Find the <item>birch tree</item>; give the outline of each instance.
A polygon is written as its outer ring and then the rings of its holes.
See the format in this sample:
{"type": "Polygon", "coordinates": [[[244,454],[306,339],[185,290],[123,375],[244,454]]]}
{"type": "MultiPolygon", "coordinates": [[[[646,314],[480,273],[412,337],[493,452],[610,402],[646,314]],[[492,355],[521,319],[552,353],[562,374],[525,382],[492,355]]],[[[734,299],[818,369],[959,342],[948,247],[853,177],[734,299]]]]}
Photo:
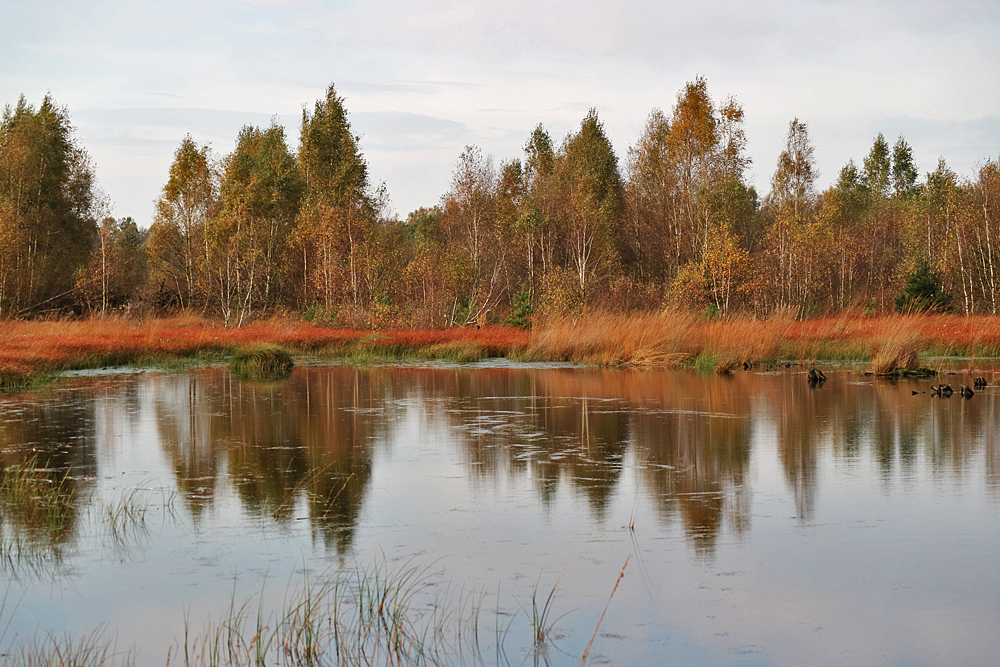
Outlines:
{"type": "Polygon", "coordinates": [[[297,165],[287,146],[283,127],[274,123],[265,130],[246,125],[241,131],[234,152],[226,158],[221,193],[222,209],[208,227],[209,258],[216,301],[227,326],[231,324],[241,325],[248,315],[272,307],[282,297],[284,256],[298,210],[302,187],[297,165]]]}
{"type": "Polygon", "coordinates": [[[156,203],[154,222],[151,226],[147,248],[150,265],[150,279],[164,298],[174,302],[182,308],[191,307],[205,308],[212,293],[207,273],[210,251],[207,231],[209,224],[219,212],[219,176],[209,146],[196,144],[188,134],[176,150],[167,181],[156,203]]]}
{"type": "Polygon", "coordinates": [[[96,227],[97,196],[93,168],[86,153],[75,141],[67,109],[56,105],[47,94],[37,109],[22,96],[14,107],[6,106],[0,118],[0,315],[17,315],[70,306],[77,271],[89,258],[96,227]]]}

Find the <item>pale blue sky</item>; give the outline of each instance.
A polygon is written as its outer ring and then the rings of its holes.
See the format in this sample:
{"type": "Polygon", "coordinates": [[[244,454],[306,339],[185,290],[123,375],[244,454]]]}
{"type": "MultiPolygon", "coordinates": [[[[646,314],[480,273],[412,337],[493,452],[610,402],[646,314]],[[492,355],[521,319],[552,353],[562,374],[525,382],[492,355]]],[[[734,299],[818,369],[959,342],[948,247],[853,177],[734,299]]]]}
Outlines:
{"type": "Polygon", "coordinates": [[[703,74],[716,101],[733,94],[746,108],[752,182],[765,193],[791,117],[808,122],[824,187],[850,157],[860,162],[880,130],[891,142],[902,133],[912,145],[922,173],[931,170],[942,155],[961,176],[971,176],[977,164],[1000,155],[1000,1],[802,0],[659,2],[514,0],[510,2],[427,0],[202,0],[198,2],[0,0],[0,104],[12,104],[22,92],[36,105],[47,91],[70,110],[80,141],[97,163],[100,184],[115,203],[115,212],[148,225],[176,146],[187,132],[220,154],[230,152],[242,124],[267,124],[274,115],[286,126],[291,148],[296,149],[301,109],[314,103],[332,81],[345,100],[375,182],[385,181],[398,214],[438,202],[464,144],[475,143],[499,160],[521,156],[521,147],[535,124],[542,121],[557,140],[577,126],[589,107],[596,107],[622,163],[652,107],[670,110],[683,83],[703,74]]]}

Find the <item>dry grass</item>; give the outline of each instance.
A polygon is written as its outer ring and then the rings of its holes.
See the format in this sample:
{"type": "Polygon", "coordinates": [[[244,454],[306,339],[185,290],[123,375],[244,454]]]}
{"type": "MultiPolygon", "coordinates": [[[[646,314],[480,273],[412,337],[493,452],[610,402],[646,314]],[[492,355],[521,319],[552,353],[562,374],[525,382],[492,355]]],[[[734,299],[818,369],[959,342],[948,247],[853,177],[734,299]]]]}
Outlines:
{"type": "Polygon", "coordinates": [[[526,353],[530,358],[545,358],[608,365],[665,366],[680,366],[692,363],[709,365],[721,373],[728,372],[743,364],[778,357],[791,323],[783,321],[735,320],[723,322],[708,322],[684,313],[666,311],[662,313],[637,316],[595,316],[580,322],[567,321],[554,323],[535,331],[526,353]]]}
{"type": "Polygon", "coordinates": [[[609,315],[595,315],[584,321],[568,321],[555,322],[534,331],[524,355],[528,358],[570,361],[605,365],[680,366],[698,351],[690,344],[696,339],[697,320],[688,314],[670,313],[633,316],[609,315]]]}
{"type": "Polygon", "coordinates": [[[142,323],[126,320],[0,322],[0,389],[23,389],[34,377],[70,369],[160,364],[179,359],[221,359],[233,356],[242,350],[278,345],[292,352],[364,357],[395,357],[408,356],[471,359],[508,354],[527,345],[528,334],[520,330],[496,327],[479,330],[467,328],[426,331],[403,330],[378,332],[328,329],[311,325],[271,323],[238,328],[224,328],[207,321],[188,317],[170,320],[154,320],[142,323]]]}
{"type": "Polygon", "coordinates": [[[963,356],[1000,356],[1000,318],[982,316],[928,315],[891,316],[875,318],[847,315],[841,317],[799,321],[777,318],[768,320],[736,319],[725,321],[707,321],[680,313],[665,312],[657,315],[631,316],[595,316],[583,321],[556,322],[535,331],[525,354],[528,358],[568,360],[609,365],[673,366],[691,363],[699,368],[727,372],[742,365],[782,359],[873,360],[875,368],[909,368],[915,365],[920,354],[963,356]]]}
{"type": "Polygon", "coordinates": [[[669,366],[692,365],[725,373],[744,364],[780,359],[873,360],[875,369],[912,366],[916,355],[1000,356],[1000,318],[983,316],[915,315],[867,318],[855,315],[800,321],[786,319],[709,321],[683,312],[666,312],[630,316],[597,314],[580,321],[553,322],[530,333],[506,327],[371,331],[329,329],[301,323],[268,322],[231,330],[192,316],[143,322],[123,320],[0,322],[0,389],[24,389],[35,378],[68,369],[169,363],[177,359],[224,359],[243,349],[267,344],[281,346],[296,354],[322,354],[359,359],[442,358],[465,361],[498,355],[527,360],[563,360],[604,365],[669,366]]]}
{"type": "Polygon", "coordinates": [[[875,346],[872,358],[872,371],[877,374],[889,374],[901,369],[914,369],[918,367],[918,351],[923,348],[923,342],[920,335],[909,318],[901,318],[880,328],[875,339],[875,346]]]}

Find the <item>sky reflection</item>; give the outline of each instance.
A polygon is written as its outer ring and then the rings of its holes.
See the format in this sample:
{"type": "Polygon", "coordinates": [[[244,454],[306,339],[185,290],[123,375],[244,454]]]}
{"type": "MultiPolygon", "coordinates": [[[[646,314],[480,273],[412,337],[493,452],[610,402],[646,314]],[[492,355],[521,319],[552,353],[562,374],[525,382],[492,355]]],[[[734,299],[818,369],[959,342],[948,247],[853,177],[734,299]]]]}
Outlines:
{"type": "Polygon", "coordinates": [[[433,564],[456,589],[497,592],[517,620],[535,585],[545,590],[564,572],[557,601],[566,612],[550,664],[576,664],[622,565],[631,560],[594,651],[614,664],[871,664],[990,665],[1000,660],[1000,580],[994,560],[1000,549],[999,390],[980,391],[971,401],[912,396],[910,384],[871,383],[849,371],[831,371],[824,387],[810,390],[802,373],[740,373],[729,379],[683,372],[485,366],[303,367],[282,384],[243,383],[220,368],[75,380],[43,393],[0,397],[0,462],[6,474],[33,461],[51,483],[64,479],[73,489],[60,514],[43,513],[4,487],[1,547],[38,555],[39,571],[9,560],[0,575],[22,598],[10,632],[25,636],[108,624],[125,642],[139,641],[143,664],[161,664],[183,629],[184,608],[197,623],[217,614],[234,596],[279,590],[301,572],[375,561],[433,564]],[[147,508],[144,525],[127,540],[116,539],[102,511],[130,494],[147,508]]]}

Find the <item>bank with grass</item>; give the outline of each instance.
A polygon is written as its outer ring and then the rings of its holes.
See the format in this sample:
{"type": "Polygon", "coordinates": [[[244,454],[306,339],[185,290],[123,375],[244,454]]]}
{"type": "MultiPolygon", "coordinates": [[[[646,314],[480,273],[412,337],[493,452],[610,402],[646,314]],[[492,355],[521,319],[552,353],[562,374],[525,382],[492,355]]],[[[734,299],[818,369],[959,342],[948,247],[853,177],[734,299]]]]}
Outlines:
{"type": "Polygon", "coordinates": [[[0,390],[21,391],[67,370],[130,366],[163,367],[204,363],[232,363],[236,373],[281,375],[290,371],[293,356],[307,356],[334,363],[371,363],[406,359],[469,362],[501,356],[518,361],[561,361],[608,366],[683,367],[724,372],[785,361],[872,362],[875,372],[885,372],[894,367],[911,367],[926,357],[949,356],[976,358],[1000,356],[1000,318],[985,316],[915,315],[875,317],[845,316],[812,320],[756,319],[709,320],[685,313],[669,312],[640,315],[595,315],[546,323],[529,330],[511,327],[363,330],[331,329],[304,323],[265,322],[239,328],[227,328],[207,320],[186,317],[171,320],[11,321],[0,323],[0,390]]]}

